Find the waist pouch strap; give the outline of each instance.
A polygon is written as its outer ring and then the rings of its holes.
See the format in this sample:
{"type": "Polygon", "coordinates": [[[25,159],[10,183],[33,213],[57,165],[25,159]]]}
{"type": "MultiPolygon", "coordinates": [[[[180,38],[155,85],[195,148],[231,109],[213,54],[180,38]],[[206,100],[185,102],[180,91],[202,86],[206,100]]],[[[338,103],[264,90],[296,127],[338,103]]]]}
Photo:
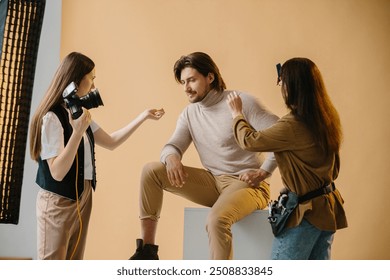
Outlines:
{"type": "Polygon", "coordinates": [[[299,197],[298,201],[300,202],[298,203],[302,203],[306,201],[322,195],[331,193],[332,192],[336,189],[334,182],[330,183],[330,184],[320,188],[320,189],[315,190],[305,194],[305,195],[299,197]]]}

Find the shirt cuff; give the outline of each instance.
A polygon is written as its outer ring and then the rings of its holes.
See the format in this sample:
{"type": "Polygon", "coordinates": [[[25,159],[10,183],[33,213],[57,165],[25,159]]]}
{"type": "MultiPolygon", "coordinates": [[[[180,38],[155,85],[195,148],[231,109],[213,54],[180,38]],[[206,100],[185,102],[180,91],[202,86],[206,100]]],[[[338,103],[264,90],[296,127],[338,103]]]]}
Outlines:
{"type": "Polygon", "coordinates": [[[161,153],[160,157],[160,161],[164,164],[166,163],[166,158],[170,155],[175,154],[179,156],[181,159],[181,154],[175,146],[167,144],[168,145],[165,145],[161,153]]]}
{"type": "Polygon", "coordinates": [[[272,174],[277,167],[277,163],[275,158],[274,153],[270,152],[269,151],[268,156],[261,166],[261,170],[262,169],[272,174]]]}

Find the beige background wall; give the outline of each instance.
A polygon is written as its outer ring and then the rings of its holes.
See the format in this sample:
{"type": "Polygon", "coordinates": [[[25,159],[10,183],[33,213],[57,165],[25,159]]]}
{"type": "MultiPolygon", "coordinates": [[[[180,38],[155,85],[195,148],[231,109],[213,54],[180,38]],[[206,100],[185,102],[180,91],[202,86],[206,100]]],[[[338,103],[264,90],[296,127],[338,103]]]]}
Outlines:
{"type": "MultiPolygon", "coordinates": [[[[264,102],[266,106],[281,116],[285,111],[279,90],[276,85],[275,64],[297,56],[308,57],[315,61],[323,74],[329,93],[340,113],[344,128],[345,138],[341,153],[342,166],[337,185],[343,194],[350,227],[337,232],[333,248],[333,259],[389,259],[390,220],[387,213],[389,197],[389,120],[389,72],[386,66],[390,63],[390,1],[384,0],[192,0],[64,0],[63,6],[61,58],[71,51],[80,51],[91,57],[96,62],[97,84],[106,106],[91,110],[94,118],[106,131],[111,132],[121,127],[146,108],[163,107],[167,114],[158,122],[148,121],[123,145],[113,152],[97,148],[98,188],[94,196],[94,205],[85,259],[127,259],[135,250],[135,240],[139,235],[138,206],[138,192],[140,172],[144,163],[158,160],[160,151],[174,129],[177,117],[187,102],[187,98],[174,80],[172,72],[173,63],[182,55],[195,51],[204,51],[212,56],[220,69],[229,89],[238,89],[250,92],[264,102]]],[[[162,259],[182,259],[183,208],[195,205],[167,193],[157,239],[162,259]]],[[[184,158],[184,164],[200,166],[197,155],[192,147],[184,158]]],[[[278,172],[273,176],[272,197],[276,196],[281,185],[278,172]]]]}

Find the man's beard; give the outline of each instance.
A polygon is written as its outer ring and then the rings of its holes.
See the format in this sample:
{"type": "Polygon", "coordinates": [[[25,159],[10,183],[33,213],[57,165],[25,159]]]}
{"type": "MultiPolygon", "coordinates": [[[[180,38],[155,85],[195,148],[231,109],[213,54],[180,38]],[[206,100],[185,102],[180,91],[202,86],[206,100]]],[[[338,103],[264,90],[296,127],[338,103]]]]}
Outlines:
{"type": "Polygon", "coordinates": [[[207,96],[210,91],[211,90],[206,90],[204,95],[202,95],[202,96],[197,93],[195,93],[195,96],[192,100],[191,97],[188,96],[190,104],[191,103],[196,103],[200,102],[207,96]]]}

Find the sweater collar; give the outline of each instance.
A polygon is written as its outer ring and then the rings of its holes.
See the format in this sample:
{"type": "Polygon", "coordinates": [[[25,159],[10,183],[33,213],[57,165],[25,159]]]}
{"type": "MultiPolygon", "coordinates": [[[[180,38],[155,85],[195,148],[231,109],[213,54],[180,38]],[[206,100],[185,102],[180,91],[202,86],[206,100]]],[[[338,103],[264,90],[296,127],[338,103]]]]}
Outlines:
{"type": "Polygon", "coordinates": [[[223,92],[219,92],[216,90],[211,90],[206,96],[203,100],[198,103],[200,107],[208,108],[220,102],[223,98],[224,97],[223,92]]]}

